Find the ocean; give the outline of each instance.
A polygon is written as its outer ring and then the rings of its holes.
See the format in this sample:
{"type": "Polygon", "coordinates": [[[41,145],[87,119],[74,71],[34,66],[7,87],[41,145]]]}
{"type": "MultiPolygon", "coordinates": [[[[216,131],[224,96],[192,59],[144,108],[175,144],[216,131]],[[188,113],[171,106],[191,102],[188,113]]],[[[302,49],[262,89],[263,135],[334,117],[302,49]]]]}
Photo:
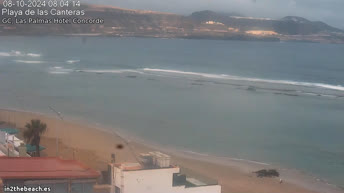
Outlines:
{"type": "Polygon", "coordinates": [[[10,108],[53,114],[48,107],[53,107],[65,116],[119,129],[123,132],[165,146],[217,156],[222,156],[268,163],[284,168],[296,169],[331,184],[344,187],[344,45],[303,43],[261,42],[133,38],[87,37],[19,37],[0,37],[0,108],[10,108]]]}

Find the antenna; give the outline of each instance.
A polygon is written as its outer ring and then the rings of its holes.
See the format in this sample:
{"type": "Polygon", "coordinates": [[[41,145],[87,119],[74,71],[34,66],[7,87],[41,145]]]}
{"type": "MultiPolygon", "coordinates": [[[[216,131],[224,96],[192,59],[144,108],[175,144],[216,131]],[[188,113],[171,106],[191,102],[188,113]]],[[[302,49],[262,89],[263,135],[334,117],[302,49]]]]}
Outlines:
{"type": "Polygon", "coordinates": [[[111,163],[115,163],[116,161],[116,156],[113,152],[113,154],[111,154],[111,163]]]}

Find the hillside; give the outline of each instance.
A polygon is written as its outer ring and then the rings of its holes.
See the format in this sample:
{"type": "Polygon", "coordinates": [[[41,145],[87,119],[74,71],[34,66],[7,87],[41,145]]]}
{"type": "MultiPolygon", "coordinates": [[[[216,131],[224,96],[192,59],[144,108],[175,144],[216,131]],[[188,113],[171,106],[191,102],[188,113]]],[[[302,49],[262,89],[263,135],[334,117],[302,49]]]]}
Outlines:
{"type": "Polygon", "coordinates": [[[243,31],[252,30],[257,30],[274,31],[280,34],[285,35],[309,35],[323,33],[344,33],[344,31],[330,26],[325,23],[317,21],[318,22],[313,22],[301,17],[293,16],[288,16],[278,20],[274,19],[266,18],[261,18],[245,17],[237,15],[226,15],[210,11],[203,11],[199,12],[195,12],[189,17],[196,22],[201,23],[208,21],[215,21],[220,22],[224,24],[233,28],[237,28],[243,31]]]}
{"type": "MultiPolygon", "coordinates": [[[[139,10],[124,9],[116,7],[92,5],[83,5],[82,9],[86,12],[85,16],[78,16],[78,18],[103,18],[105,22],[101,24],[5,24],[0,25],[0,35],[95,35],[125,37],[131,36],[138,37],[173,38],[222,39],[249,40],[280,41],[308,41],[315,42],[344,43],[344,31],[330,26],[322,22],[313,22],[300,17],[290,16],[278,20],[274,19],[245,17],[239,14],[233,14],[218,13],[211,11],[202,11],[193,13],[189,16],[158,12],[139,10]]],[[[76,16],[54,16],[54,18],[72,18],[76,16]]],[[[28,19],[27,16],[18,16],[17,19],[28,19]]],[[[46,18],[41,16],[35,19],[46,18]]]]}

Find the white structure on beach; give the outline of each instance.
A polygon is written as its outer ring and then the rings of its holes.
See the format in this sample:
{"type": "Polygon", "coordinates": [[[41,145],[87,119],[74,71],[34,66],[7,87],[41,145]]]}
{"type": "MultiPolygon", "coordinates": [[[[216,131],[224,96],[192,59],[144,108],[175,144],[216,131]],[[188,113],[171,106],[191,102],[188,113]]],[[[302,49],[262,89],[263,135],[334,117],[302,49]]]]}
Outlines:
{"type": "Polygon", "coordinates": [[[120,164],[112,163],[109,165],[111,188],[111,193],[221,193],[221,186],[217,184],[208,184],[193,178],[189,178],[181,174],[180,168],[176,166],[172,166],[170,163],[170,156],[157,152],[151,152],[148,154],[141,154],[140,158],[141,163],[126,163],[120,164]]]}

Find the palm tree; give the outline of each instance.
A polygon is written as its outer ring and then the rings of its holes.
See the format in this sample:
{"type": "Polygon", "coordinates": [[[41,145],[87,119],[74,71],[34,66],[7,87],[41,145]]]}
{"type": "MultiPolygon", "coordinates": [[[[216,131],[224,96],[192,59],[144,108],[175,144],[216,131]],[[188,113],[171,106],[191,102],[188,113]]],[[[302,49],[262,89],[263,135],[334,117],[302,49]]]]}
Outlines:
{"type": "Polygon", "coordinates": [[[36,146],[36,151],[35,155],[36,157],[40,157],[40,145],[41,135],[46,131],[47,127],[47,125],[39,120],[38,119],[36,120],[31,120],[31,122],[26,124],[25,126],[26,130],[24,132],[24,137],[27,142],[28,143],[33,146],[36,146]]]}

